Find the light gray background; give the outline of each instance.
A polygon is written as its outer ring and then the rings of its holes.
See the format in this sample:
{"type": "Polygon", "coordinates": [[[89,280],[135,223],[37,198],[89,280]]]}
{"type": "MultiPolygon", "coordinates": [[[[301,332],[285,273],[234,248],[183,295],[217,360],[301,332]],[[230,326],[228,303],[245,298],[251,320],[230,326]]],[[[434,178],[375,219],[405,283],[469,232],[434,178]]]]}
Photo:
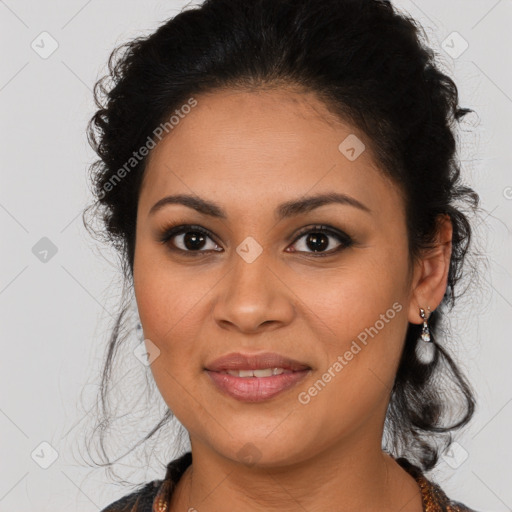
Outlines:
{"type": "MultiPolygon", "coordinates": [[[[1,141],[0,221],[3,229],[0,274],[0,308],[2,337],[0,423],[0,511],[96,511],[128,490],[109,484],[103,471],[81,466],[76,447],[97,385],[97,371],[107,339],[109,321],[115,310],[115,256],[98,247],[83,228],[80,215],[90,198],[85,169],[96,157],[86,142],[85,125],[94,112],[91,89],[95,81],[105,73],[108,54],[116,45],[138,35],[148,34],[187,3],[178,1],[65,0],[44,1],[0,0],[0,30],[3,53],[0,74],[1,141]],[[58,42],[58,49],[45,60],[30,46],[45,30],[58,42]],[[43,263],[31,250],[45,236],[57,247],[57,253],[43,263]],[[41,468],[31,456],[35,449],[42,459],[49,456],[49,448],[41,442],[48,442],[60,455],[48,469],[41,468]]],[[[465,177],[480,194],[486,213],[476,232],[489,263],[474,291],[454,312],[453,328],[457,338],[450,347],[460,359],[478,393],[478,412],[469,427],[456,439],[460,446],[456,458],[467,451],[467,459],[453,470],[453,459],[443,459],[434,475],[448,495],[480,511],[512,511],[511,465],[512,397],[511,374],[512,242],[512,191],[510,123],[512,112],[512,82],[510,60],[512,0],[401,0],[394,3],[422,22],[431,43],[459,87],[462,105],[475,109],[479,115],[466,125],[471,131],[460,135],[465,177]],[[452,45],[455,30],[470,44],[466,52],[455,58],[445,51],[446,44],[452,45]]],[[[141,479],[163,478],[162,461],[137,476],[141,479]]]]}

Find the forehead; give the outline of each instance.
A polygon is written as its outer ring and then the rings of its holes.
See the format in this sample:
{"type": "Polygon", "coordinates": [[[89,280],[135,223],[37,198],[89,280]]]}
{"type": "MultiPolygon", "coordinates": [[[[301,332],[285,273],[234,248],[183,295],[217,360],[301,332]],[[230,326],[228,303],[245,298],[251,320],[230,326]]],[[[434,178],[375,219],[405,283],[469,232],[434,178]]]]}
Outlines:
{"type": "Polygon", "coordinates": [[[262,207],[282,201],[284,195],[291,198],[312,193],[336,191],[352,195],[367,204],[390,197],[396,201],[398,197],[395,185],[387,179],[379,169],[371,155],[370,141],[359,131],[332,114],[314,94],[284,89],[272,90],[244,91],[224,90],[196,96],[197,104],[152,151],[149,158],[140,197],[140,207],[147,210],[166,193],[184,192],[217,199],[221,203],[230,202],[233,209],[239,210],[252,204],[262,207]],[[353,147],[357,153],[346,153],[353,147]]]}

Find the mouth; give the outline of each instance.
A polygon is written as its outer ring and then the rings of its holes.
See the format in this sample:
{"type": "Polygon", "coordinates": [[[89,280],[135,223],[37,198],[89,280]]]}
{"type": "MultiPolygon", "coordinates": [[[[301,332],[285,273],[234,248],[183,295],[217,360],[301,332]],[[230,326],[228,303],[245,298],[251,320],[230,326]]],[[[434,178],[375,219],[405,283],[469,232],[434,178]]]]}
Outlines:
{"type": "Polygon", "coordinates": [[[267,400],[296,385],[306,377],[313,369],[308,365],[275,353],[250,354],[232,353],[206,364],[205,370],[218,390],[240,401],[253,402],[259,402],[267,400]]]}

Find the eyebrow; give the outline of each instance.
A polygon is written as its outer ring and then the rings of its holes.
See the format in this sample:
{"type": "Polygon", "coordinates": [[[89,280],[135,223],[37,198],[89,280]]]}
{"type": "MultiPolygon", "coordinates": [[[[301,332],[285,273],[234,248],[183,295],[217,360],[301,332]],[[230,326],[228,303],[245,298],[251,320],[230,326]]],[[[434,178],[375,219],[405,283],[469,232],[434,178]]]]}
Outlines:
{"type": "MultiPolygon", "coordinates": [[[[312,196],[308,196],[297,200],[290,200],[279,205],[276,209],[275,214],[278,219],[283,219],[306,213],[322,206],[335,203],[354,207],[371,214],[370,209],[358,200],[346,194],[331,192],[312,196]]],[[[227,215],[220,205],[214,202],[196,196],[181,194],[164,197],[155,203],[150,210],[148,215],[152,215],[165,206],[171,204],[180,204],[186,206],[195,210],[202,214],[216,218],[227,219],[227,215]]]]}

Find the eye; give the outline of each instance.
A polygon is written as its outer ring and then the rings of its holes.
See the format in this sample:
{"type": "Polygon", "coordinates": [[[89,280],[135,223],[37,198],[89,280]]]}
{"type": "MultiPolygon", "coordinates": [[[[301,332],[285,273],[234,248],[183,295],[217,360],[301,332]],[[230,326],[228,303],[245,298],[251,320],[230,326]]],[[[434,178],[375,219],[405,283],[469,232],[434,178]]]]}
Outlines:
{"type": "MultiPolygon", "coordinates": [[[[354,241],[347,234],[327,226],[317,225],[318,226],[308,227],[301,231],[293,244],[304,237],[304,241],[301,246],[312,250],[315,257],[329,256],[353,245],[354,241]],[[338,240],[339,244],[337,248],[325,252],[325,249],[333,245],[328,238],[334,238],[338,240]]],[[[292,252],[308,252],[302,249],[297,249],[292,252]]]]}
{"type": "MultiPolygon", "coordinates": [[[[219,252],[223,251],[214,240],[214,235],[204,228],[194,225],[180,225],[168,227],[159,238],[159,242],[163,244],[167,244],[171,250],[176,251],[192,256],[196,256],[202,253],[213,251],[219,252]],[[212,243],[208,249],[208,238],[212,243]]],[[[307,250],[301,249],[294,249],[290,252],[307,252],[308,248],[315,257],[329,256],[351,246],[354,242],[352,238],[343,232],[328,226],[320,225],[304,228],[295,239],[294,244],[304,237],[303,247],[307,250]],[[326,253],[325,249],[329,248],[332,244],[329,238],[338,240],[338,247],[330,250],[326,253]]]]}
{"type": "Polygon", "coordinates": [[[218,251],[218,245],[213,241],[211,232],[199,226],[191,225],[181,225],[167,228],[159,240],[163,244],[169,244],[172,239],[176,239],[176,241],[170,244],[171,250],[179,251],[183,253],[187,253],[192,256],[197,255],[193,253],[200,253],[207,252],[207,250],[213,250],[218,251]],[[212,240],[214,246],[205,250],[205,243],[207,239],[212,240]]]}

